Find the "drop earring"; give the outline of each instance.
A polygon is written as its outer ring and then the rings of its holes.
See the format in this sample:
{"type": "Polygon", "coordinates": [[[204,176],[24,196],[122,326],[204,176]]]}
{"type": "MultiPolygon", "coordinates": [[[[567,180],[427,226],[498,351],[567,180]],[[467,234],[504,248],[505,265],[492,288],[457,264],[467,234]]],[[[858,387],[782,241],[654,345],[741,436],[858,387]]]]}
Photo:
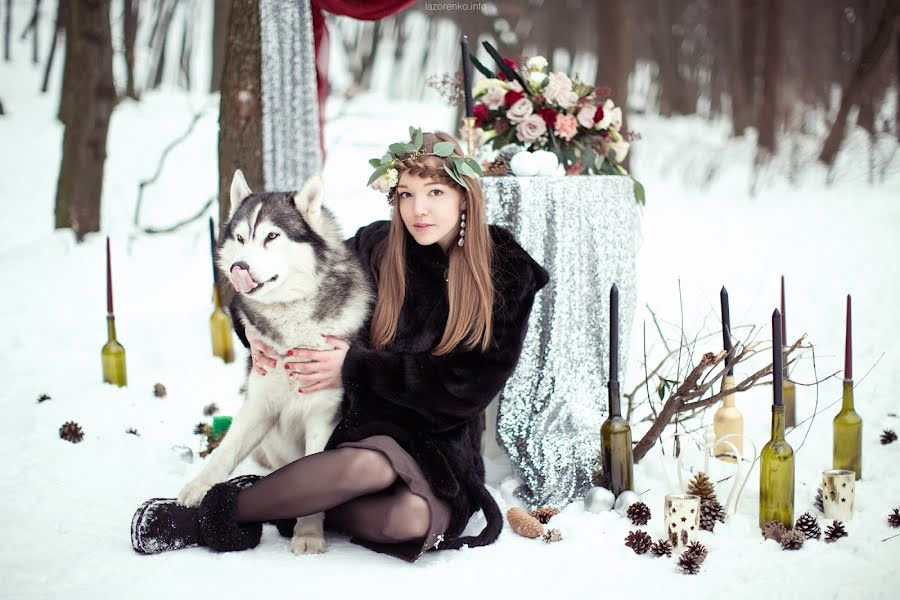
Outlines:
{"type": "Polygon", "coordinates": [[[461,215],[460,231],[459,236],[458,246],[462,247],[464,245],[464,241],[466,222],[466,214],[464,209],[461,215]]]}

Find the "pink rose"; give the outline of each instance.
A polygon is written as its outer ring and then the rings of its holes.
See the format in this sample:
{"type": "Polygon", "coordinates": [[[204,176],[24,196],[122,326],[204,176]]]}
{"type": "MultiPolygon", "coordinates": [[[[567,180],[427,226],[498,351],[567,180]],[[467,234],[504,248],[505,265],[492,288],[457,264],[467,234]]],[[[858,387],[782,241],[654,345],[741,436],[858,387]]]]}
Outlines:
{"type": "Polygon", "coordinates": [[[520,123],[533,114],[533,106],[530,100],[523,97],[516,101],[509,109],[506,114],[507,118],[513,123],[520,123]]]}
{"type": "Polygon", "coordinates": [[[555,132],[558,136],[567,141],[569,141],[576,135],[578,128],[578,122],[575,116],[564,114],[559,114],[556,119],[555,128],[555,132]]]}
{"type": "Polygon", "coordinates": [[[597,109],[597,107],[591,104],[585,104],[583,108],[580,109],[577,115],[578,123],[583,127],[589,129],[593,127],[594,123],[594,119],[597,109]]]}
{"type": "Polygon", "coordinates": [[[531,114],[522,121],[516,126],[516,137],[522,142],[526,144],[530,144],[534,142],[543,135],[547,131],[547,127],[543,118],[539,115],[531,114]]]}
{"type": "Polygon", "coordinates": [[[542,92],[547,100],[556,104],[563,108],[570,108],[574,106],[578,99],[578,95],[573,91],[572,82],[564,73],[558,72],[549,74],[549,82],[542,92]]]}

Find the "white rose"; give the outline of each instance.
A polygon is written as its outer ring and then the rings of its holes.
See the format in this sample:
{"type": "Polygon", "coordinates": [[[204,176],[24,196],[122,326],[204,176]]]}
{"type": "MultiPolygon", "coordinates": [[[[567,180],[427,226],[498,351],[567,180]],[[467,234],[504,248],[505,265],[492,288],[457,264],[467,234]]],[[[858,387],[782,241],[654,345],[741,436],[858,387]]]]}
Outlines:
{"type": "Polygon", "coordinates": [[[617,130],[621,128],[622,122],[622,112],[620,107],[615,107],[611,99],[607,99],[603,106],[604,116],[602,120],[598,122],[595,128],[598,129],[607,129],[611,126],[617,130]]]}
{"type": "Polygon", "coordinates": [[[529,79],[529,83],[533,90],[539,90],[543,84],[546,77],[544,73],[538,71],[530,72],[529,79]]]}
{"type": "Polygon", "coordinates": [[[484,78],[473,84],[472,91],[473,97],[476,98],[494,88],[498,88],[502,90],[507,89],[507,84],[501,80],[493,78],[484,78]]]}
{"type": "Polygon", "coordinates": [[[515,123],[520,123],[533,114],[533,103],[528,99],[524,97],[514,103],[507,111],[506,115],[510,122],[515,123]]]}
{"type": "Polygon", "coordinates": [[[572,88],[572,81],[564,73],[558,72],[549,74],[549,82],[544,89],[544,97],[549,101],[555,103],[563,108],[569,108],[575,105],[578,99],[577,95],[572,88]]]}
{"type": "Polygon", "coordinates": [[[496,110],[500,108],[504,105],[505,91],[502,87],[494,86],[487,90],[487,91],[481,99],[483,103],[487,106],[489,110],[496,110]]]}
{"type": "Polygon", "coordinates": [[[548,67],[548,61],[542,56],[535,56],[528,59],[526,63],[527,67],[531,71],[541,71],[548,67]]]}

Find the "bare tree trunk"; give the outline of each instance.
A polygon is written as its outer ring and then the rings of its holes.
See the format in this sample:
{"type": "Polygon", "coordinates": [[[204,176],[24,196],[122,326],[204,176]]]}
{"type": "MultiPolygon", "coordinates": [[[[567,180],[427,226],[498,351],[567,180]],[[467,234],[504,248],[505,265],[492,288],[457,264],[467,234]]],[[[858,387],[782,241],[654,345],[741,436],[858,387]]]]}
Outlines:
{"type": "Polygon", "coordinates": [[[900,12],[900,0],[888,0],[878,25],[871,38],[866,44],[851,78],[843,90],[840,107],[834,124],[823,146],[819,159],[828,166],[832,165],[842,143],[845,131],[847,114],[854,103],[856,97],[885,54],[893,34],[897,17],[900,12]]]}
{"type": "Polygon", "coordinates": [[[656,0],[655,15],[656,20],[655,43],[655,53],[659,70],[659,80],[661,84],[660,105],[660,113],[664,115],[679,114],[690,114],[695,111],[688,98],[687,84],[679,69],[679,57],[680,35],[676,37],[673,31],[675,21],[670,0],[656,0]]]}
{"type": "Polygon", "coordinates": [[[40,12],[41,0],[34,0],[34,7],[31,18],[29,20],[28,24],[21,34],[20,39],[23,42],[30,32],[32,36],[32,64],[39,64],[39,32],[38,34],[40,12]]]}
{"type": "Polygon", "coordinates": [[[262,157],[261,88],[261,35],[257,2],[253,0],[233,0],[227,37],[220,103],[219,158],[219,213],[221,225],[226,221],[230,208],[230,186],[235,170],[241,169],[251,189],[261,190],[264,182],[262,157]]]}
{"type": "Polygon", "coordinates": [[[88,232],[100,231],[100,208],[108,126],[116,100],[112,71],[112,52],[110,22],[110,0],[79,0],[72,4],[68,32],[68,48],[66,61],[71,78],[72,99],[70,103],[72,114],[78,116],[66,122],[56,200],[55,222],[57,228],[72,227],[78,241],[82,241],[88,232]]]}
{"type": "Polygon", "coordinates": [[[210,91],[215,92],[220,90],[221,86],[229,18],[232,2],[231,0],[214,0],[213,31],[213,36],[212,65],[210,91]]]}
{"type": "Polygon", "coordinates": [[[47,62],[41,88],[41,93],[46,93],[49,88],[49,78],[56,51],[59,36],[64,34],[67,19],[66,12],[68,4],[68,0],[58,0],[56,20],[47,62]]]}
{"type": "MultiPolygon", "coordinates": [[[[601,59],[603,82],[599,84],[609,86],[616,105],[622,108],[623,115],[623,129],[628,130],[628,121],[627,108],[629,76],[633,69],[634,63],[634,57],[632,43],[632,33],[634,20],[629,4],[629,0],[610,0],[604,4],[603,15],[618,25],[607,29],[604,35],[598,36],[597,51],[601,59]]],[[[630,155],[621,162],[628,168],[630,155]]]]}
{"type": "Polygon", "coordinates": [[[58,119],[64,124],[68,124],[72,112],[71,105],[74,94],[75,77],[71,70],[72,63],[68,60],[68,55],[73,52],[72,17],[73,6],[78,0],[75,2],[68,0],[60,0],[59,18],[63,19],[65,34],[65,39],[66,57],[64,60],[62,86],[60,98],[60,106],[58,115],[58,119]]]}
{"type": "Polygon", "coordinates": [[[179,64],[180,73],[185,89],[191,90],[191,82],[190,67],[192,51],[193,31],[193,14],[186,7],[184,17],[179,64]]]}
{"type": "Polygon", "coordinates": [[[776,128],[778,121],[778,84],[780,77],[782,65],[781,38],[781,20],[782,6],[778,0],[767,0],[765,9],[767,17],[766,34],[765,61],[763,72],[763,95],[761,107],[756,116],[759,135],[758,140],[758,146],[774,155],[776,147],[776,128]]]}
{"type": "Polygon", "coordinates": [[[11,60],[11,46],[12,24],[12,0],[6,0],[6,9],[4,29],[4,58],[7,62],[11,60]]]}
{"type": "Polygon", "coordinates": [[[754,0],[737,0],[737,18],[731,20],[734,33],[732,42],[729,46],[731,61],[732,92],[733,130],[735,136],[741,135],[752,123],[754,111],[757,19],[758,2],[754,0]]]}
{"type": "Polygon", "coordinates": [[[126,95],[131,98],[138,99],[138,97],[135,86],[135,52],[136,36],[140,4],[140,0],[124,0],[124,10],[123,27],[124,39],[127,80],[126,87],[126,95]]]}

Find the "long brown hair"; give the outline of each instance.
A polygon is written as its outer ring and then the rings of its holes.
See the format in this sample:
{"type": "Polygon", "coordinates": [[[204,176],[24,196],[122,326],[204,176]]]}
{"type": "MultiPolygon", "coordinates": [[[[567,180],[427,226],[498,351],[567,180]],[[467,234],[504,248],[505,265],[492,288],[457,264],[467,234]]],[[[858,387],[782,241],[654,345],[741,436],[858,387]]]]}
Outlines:
{"type": "MultiPolygon", "coordinates": [[[[486,219],[486,211],[479,180],[463,176],[469,189],[459,186],[443,169],[448,160],[434,156],[425,156],[415,159],[405,158],[396,165],[399,174],[406,172],[416,176],[427,177],[458,189],[465,195],[466,214],[465,241],[461,247],[454,243],[448,252],[449,266],[447,289],[449,312],[443,335],[439,343],[431,352],[435,355],[446,355],[462,343],[468,350],[480,346],[482,351],[487,350],[491,341],[494,292],[491,271],[493,256],[493,245],[486,219]]],[[[406,228],[397,205],[396,187],[391,191],[394,208],[388,235],[381,248],[372,254],[372,267],[378,282],[378,293],[370,329],[370,342],[373,348],[381,350],[394,340],[399,316],[406,293],[406,228]]],[[[435,143],[443,141],[453,142],[456,154],[462,156],[463,152],[454,138],[444,132],[424,133],[423,151],[431,154],[435,143]]]]}

